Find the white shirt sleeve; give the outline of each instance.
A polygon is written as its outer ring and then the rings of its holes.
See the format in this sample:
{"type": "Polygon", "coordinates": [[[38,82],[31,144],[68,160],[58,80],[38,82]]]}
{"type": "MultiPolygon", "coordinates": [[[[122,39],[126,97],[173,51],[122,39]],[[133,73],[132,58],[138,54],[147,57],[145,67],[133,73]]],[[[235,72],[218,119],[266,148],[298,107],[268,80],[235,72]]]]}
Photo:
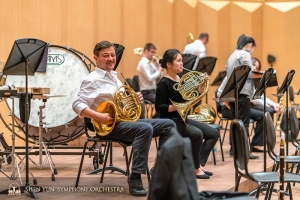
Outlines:
{"type": "Polygon", "coordinates": [[[94,91],[96,90],[95,86],[92,82],[88,80],[84,80],[81,85],[80,91],[78,92],[78,96],[76,100],[73,102],[72,107],[74,111],[81,119],[83,117],[79,114],[86,108],[89,107],[93,104],[95,97],[96,99],[96,94],[94,91]]]}

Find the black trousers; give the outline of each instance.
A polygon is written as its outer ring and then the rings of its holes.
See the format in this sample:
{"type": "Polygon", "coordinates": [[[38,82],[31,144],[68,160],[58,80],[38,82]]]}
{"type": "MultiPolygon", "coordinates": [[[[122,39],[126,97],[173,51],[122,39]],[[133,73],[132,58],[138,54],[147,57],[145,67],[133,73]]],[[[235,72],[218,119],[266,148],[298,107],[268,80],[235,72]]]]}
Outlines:
{"type": "MultiPolygon", "coordinates": [[[[141,119],[135,122],[118,122],[115,126],[111,133],[106,136],[99,138],[107,139],[118,140],[126,142],[132,142],[132,150],[133,154],[132,161],[132,173],[145,174],[148,166],[148,158],[149,150],[152,138],[153,137],[159,137],[159,146],[163,145],[164,142],[168,139],[171,128],[176,127],[176,124],[172,120],[168,119],[141,119]]],[[[94,130],[90,126],[89,129],[94,130]]]]}
{"type": "Polygon", "coordinates": [[[156,96],[156,90],[142,90],[141,92],[143,96],[144,100],[147,100],[153,103],[154,105],[156,96]]]}
{"type": "Polygon", "coordinates": [[[205,166],[206,163],[208,158],[211,151],[214,147],[220,135],[218,130],[215,129],[203,123],[200,123],[196,121],[188,119],[186,119],[186,123],[180,118],[172,118],[172,120],[176,123],[178,132],[184,137],[189,137],[190,139],[195,169],[197,169],[201,166],[205,166]]]}
{"type": "MultiPolygon", "coordinates": [[[[248,95],[239,94],[238,111],[238,119],[242,120],[243,122],[248,135],[249,137],[249,128],[250,118],[256,121],[255,134],[250,145],[253,146],[263,146],[263,112],[258,110],[251,109],[251,105],[250,100],[247,96],[248,95]]],[[[235,103],[229,103],[230,105],[230,109],[223,105],[221,110],[223,118],[224,117],[230,119],[235,119],[235,103]]]]}

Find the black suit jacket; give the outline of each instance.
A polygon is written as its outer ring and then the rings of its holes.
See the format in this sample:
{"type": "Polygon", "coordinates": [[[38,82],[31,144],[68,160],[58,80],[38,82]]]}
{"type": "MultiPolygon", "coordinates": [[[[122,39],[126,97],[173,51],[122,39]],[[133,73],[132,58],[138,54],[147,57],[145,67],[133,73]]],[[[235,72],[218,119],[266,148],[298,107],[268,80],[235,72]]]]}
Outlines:
{"type": "Polygon", "coordinates": [[[171,135],[170,138],[162,145],[158,153],[151,180],[148,198],[150,200],[190,200],[199,199],[199,195],[197,190],[196,177],[194,171],[194,163],[192,158],[191,145],[188,138],[183,138],[174,127],[170,130],[171,135]]]}

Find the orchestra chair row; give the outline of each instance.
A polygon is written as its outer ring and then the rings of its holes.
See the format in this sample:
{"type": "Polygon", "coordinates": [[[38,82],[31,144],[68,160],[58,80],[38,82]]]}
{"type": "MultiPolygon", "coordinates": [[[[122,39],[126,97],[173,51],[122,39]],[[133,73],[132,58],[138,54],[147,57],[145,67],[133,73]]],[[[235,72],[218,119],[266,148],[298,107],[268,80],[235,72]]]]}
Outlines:
{"type": "MultiPolygon", "coordinates": [[[[238,191],[240,181],[242,177],[259,184],[257,188],[248,195],[252,195],[256,194],[256,198],[259,198],[262,186],[268,184],[268,189],[266,194],[265,199],[271,198],[272,192],[271,185],[279,182],[279,173],[274,171],[275,172],[249,172],[248,168],[249,158],[249,146],[247,133],[245,129],[244,125],[242,121],[237,119],[232,120],[230,132],[232,138],[233,152],[234,165],[237,176],[236,177],[235,191],[238,191]]],[[[292,199],[292,195],[291,182],[295,182],[300,183],[300,175],[286,172],[284,176],[284,182],[287,183],[290,199],[292,199]]]]}

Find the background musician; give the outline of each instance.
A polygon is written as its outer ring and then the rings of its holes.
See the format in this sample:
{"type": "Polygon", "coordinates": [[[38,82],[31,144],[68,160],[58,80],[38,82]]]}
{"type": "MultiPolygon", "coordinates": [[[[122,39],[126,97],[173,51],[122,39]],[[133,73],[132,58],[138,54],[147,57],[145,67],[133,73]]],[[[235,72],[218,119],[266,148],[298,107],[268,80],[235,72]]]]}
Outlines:
{"type": "MultiPolygon", "coordinates": [[[[255,134],[251,142],[251,147],[250,151],[260,152],[263,151],[263,112],[256,110],[251,110],[251,106],[250,99],[253,95],[254,89],[254,85],[253,80],[249,76],[238,97],[238,119],[242,120],[249,137],[249,128],[250,118],[256,121],[255,134]]],[[[256,43],[252,37],[248,37],[243,34],[238,38],[237,47],[233,53],[230,56],[226,64],[226,76],[223,81],[218,90],[218,96],[220,96],[223,91],[226,84],[234,69],[239,66],[244,65],[251,67],[251,70],[253,70],[252,60],[251,55],[256,47],[256,43]]],[[[222,107],[222,116],[230,119],[234,119],[235,113],[235,102],[224,102],[224,104],[222,107]]],[[[256,159],[259,157],[253,155],[250,153],[249,159],[256,159]]],[[[232,154],[232,149],[230,149],[230,154],[232,154]]]]}
{"type": "Polygon", "coordinates": [[[154,44],[150,43],[147,43],[144,47],[143,51],[143,55],[141,59],[138,64],[137,69],[138,73],[140,90],[145,100],[148,100],[155,104],[155,100],[157,80],[162,76],[162,72],[163,70],[159,64],[159,62],[155,56],[156,52],[156,48],[154,44]]]}
{"type": "MultiPolygon", "coordinates": [[[[94,58],[97,66],[94,71],[89,74],[82,82],[78,97],[73,103],[73,110],[77,113],[79,117],[87,117],[99,121],[100,123],[107,124],[112,123],[114,117],[107,113],[100,113],[95,111],[98,105],[102,102],[108,100],[112,100],[112,96],[118,87],[122,85],[121,81],[117,77],[117,72],[113,71],[116,61],[116,55],[114,45],[107,41],[103,41],[96,44],[94,50],[94,58]]],[[[107,139],[114,139],[127,142],[132,142],[132,150],[133,154],[131,175],[128,180],[130,194],[137,196],[144,196],[148,194],[143,187],[141,178],[141,174],[145,174],[147,169],[148,164],[147,164],[151,138],[154,137],[160,136],[159,145],[162,145],[168,137],[170,129],[177,126],[172,120],[164,119],[152,119],[148,120],[145,119],[134,122],[117,122],[114,128],[108,135],[103,137],[107,139]]],[[[137,93],[137,94],[141,102],[143,99],[141,93],[137,93]]]]}
{"type": "MultiPolygon", "coordinates": [[[[266,98],[266,112],[269,112],[273,120],[274,116],[274,113],[279,111],[280,105],[277,103],[268,98],[266,98]]],[[[262,95],[260,99],[252,99],[250,100],[251,104],[251,109],[262,111],[264,110],[264,95],[262,95]]],[[[261,63],[258,59],[253,57],[252,60],[253,67],[253,71],[258,72],[261,70],[261,63]]]]}
{"type": "Polygon", "coordinates": [[[159,112],[161,118],[168,118],[173,120],[176,124],[178,130],[183,137],[189,137],[191,142],[196,177],[200,179],[209,179],[213,172],[208,172],[204,167],[207,161],[209,155],[211,151],[214,147],[219,137],[219,132],[215,129],[205,124],[200,123],[186,118],[186,123],[184,122],[174,106],[171,102],[170,99],[179,103],[186,102],[183,98],[179,91],[174,90],[173,85],[179,82],[180,78],[177,74],[181,73],[183,71],[182,67],[183,65],[182,61],[182,57],[180,53],[177,49],[169,49],[164,53],[163,57],[160,61],[162,67],[166,69],[167,73],[160,81],[157,86],[155,106],[157,112],[159,112]]]}
{"type": "Polygon", "coordinates": [[[201,32],[198,38],[198,39],[191,43],[186,45],[183,52],[185,54],[193,54],[197,56],[197,58],[195,62],[194,67],[191,69],[195,70],[198,64],[200,58],[202,58],[206,56],[206,49],[205,45],[207,44],[209,40],[209,36],[208,33],[203,32],[202,34],[201,32]]]}

